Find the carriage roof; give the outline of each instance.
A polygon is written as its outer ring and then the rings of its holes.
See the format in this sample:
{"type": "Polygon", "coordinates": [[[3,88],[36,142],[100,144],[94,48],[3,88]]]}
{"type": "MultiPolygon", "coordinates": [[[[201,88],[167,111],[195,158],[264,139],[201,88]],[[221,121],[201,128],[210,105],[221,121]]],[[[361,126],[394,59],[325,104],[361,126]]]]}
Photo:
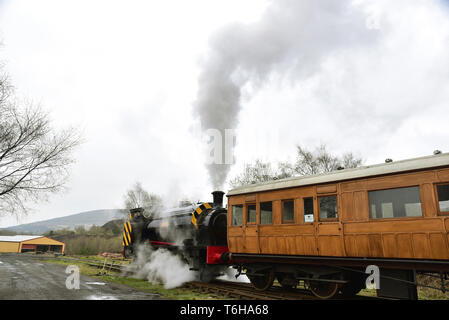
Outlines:
{"type": "Polygon", "coordinates": [[[332,183],[342,181],[365,178],[370,177],[398,173],[449,166],[449,153],[442,153],[435,155],[385,163],[373,165],[364,166],[356,168],[338,170],[327,173],[314,175],[295,177],[271,181],[238,187],[231,190],[226,194],[228,196],[272,190],[319,184],[332,183]]]}

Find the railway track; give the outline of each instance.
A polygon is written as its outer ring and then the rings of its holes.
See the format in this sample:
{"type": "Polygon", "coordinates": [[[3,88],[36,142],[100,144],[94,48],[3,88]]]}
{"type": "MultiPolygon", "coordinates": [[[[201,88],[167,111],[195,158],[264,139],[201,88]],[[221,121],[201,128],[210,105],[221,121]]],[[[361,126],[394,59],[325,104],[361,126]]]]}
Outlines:
{"type": "MultiPolygon", "coordinates": [[[[215,281],[210,283],[194,282],[185,283],[183,287],[198,291],[202,293],[212,293],[231,298],[254,300],[320,300],[314,296],[307,290],[301,288],[293,289],[286,289],[279,286],[272,286],[269,290],[260,292],[261,291],[256,291],[252,285],[248,283],[233,282],[227,281],[215,281]]],[[[377,297],[373,297],[355,296],[353,300],[370,300],[377,299],[377,297]]],[[[343,297],[338,297],[335,299],[343,299],[343,297]]]]}
{"type": "Polygon", "coordinates": [[[108,261],[107,257],[103,262],[97,260],[93,260],[78,258],[59,256],[54,257],[44,256],[35,256],[35,258],[40,259],[51,259],[67,261],[71,261],[80,262],[89,266],[100,268],[101,268],[108,271],[121,272],[123,271],[125,266],[124,265],[116,264],[112,263],[114,262],[108,262],[108,261]]]}

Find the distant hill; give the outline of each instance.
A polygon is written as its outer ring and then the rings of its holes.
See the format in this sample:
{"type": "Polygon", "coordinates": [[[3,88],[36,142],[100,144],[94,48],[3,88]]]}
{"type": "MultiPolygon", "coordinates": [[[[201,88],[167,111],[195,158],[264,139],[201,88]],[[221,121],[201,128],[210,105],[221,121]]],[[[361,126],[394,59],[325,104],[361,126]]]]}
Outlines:
{"type": "Polygon", "coordinates": [[[2,229],[0,231],[9,231],[17,233],[25,233],[42,234],[48,231],[53,230],[68,229],[72,230],[76,227],[83,226],[87,229],[94,225],[101,226],[112,220],[120,219],[124,217],[123,213],[119,210],[115,209],[106,209],[104,210],[96,210],[79,213],[67,216],[31,223],[19,225],[2,229]]]}

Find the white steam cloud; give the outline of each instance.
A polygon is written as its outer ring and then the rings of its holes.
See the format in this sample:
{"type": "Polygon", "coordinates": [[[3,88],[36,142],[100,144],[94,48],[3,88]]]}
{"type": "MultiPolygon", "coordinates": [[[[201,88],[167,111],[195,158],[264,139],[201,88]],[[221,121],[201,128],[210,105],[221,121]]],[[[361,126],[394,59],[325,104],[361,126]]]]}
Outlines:
{"type": "Polygon", "coordinates": [[[148,245],[142,244],[138,246],[136,256],[131,264],[126,268],[125,273],[129,274],[130,273],[137,278],[141,279],[145,279],[154,284],[162,284],[167,289],[176,288],[187,282],[195,280],[197,276],[196,272],[189,270],[189,265],[182,261],[180,257],[165,249],[154,250],[148,245]]]}
{"type": "MultiPolygon", "coordinates": [[[[280,0],[271,2],[259,21],[249,24],[235,23],[219,30],[210,40],[210,49],[201,66],[197,99],[194,105],[194,111],[200,121],[202,129],[218,129],[225,137],[225,129],[236,129],[245,91],[259,89],[269,77],[274,76],[293,80],[311,77],[319,70],[324,58],[346,47],[354,48],[375,41],[377,33],[367,22],[367,13],[349,1],[337,1],[331,0],[315,1],[280,0]]],[[[214,189],[221,189],[225,183],[231,164],[212,163],[207,165],[214,189]]],[[[226,144],[222,142],[223,156],[228,150],[224,150],[226,144]]]]}

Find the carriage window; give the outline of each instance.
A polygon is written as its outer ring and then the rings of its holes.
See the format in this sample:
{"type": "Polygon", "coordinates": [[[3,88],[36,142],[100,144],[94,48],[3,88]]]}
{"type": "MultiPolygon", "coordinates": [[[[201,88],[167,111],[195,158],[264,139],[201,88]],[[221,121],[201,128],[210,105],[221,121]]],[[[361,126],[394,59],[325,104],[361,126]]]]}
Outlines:
{"type": "Polygon", "coordinates": [[[419,186],[412,187],[398,188],[385,190],[371,191],[369,192],[370,216],[373,219],[389,218],[422,216],[419,186]]]}
{"type": "Polygon", "coordinates": [[[307,198],[304,198],[303,200],[304,212],[304,222],[313,222],[314,220],[313,202],[313,198],[311,197],[307,198]]]}
{"type": "Polygon", "coordinates": [[[272,202],[261,202],[260,205],[260,224],[272,224],[272,202]]]}
{"type": "Polygon", "coordinates": [[[335,194],[334,196],[320,197],[319,200],[319,207],[320,219],[333,219],[338,218],[337,196],[335,194]]]}
{"type": "Polygon", "coordinates": [[[233,205],[232,208],[232,225],[235,226],[240,226],[242,225],[243,211],[243,205],[233,205]]]}
{"type": "Polygon", "coordinates": [[[439,205],[440,212],[449,212],[449,184],[445,184],[447,185],[439,185],[437,186],[437,190],[439,205]]]}
{"type": "Polygon", "coordinates": [[[247,208],[247,223],[256,223],[256,206],[255,204],[253,205],[248,205],[247,208]]]}
{"type": "Polygon", "coordinates": [[[283,222],[286,223],[292,223],[294,220],[294,200],[285,200],[287,201],[283,201],[283,222]]]}

